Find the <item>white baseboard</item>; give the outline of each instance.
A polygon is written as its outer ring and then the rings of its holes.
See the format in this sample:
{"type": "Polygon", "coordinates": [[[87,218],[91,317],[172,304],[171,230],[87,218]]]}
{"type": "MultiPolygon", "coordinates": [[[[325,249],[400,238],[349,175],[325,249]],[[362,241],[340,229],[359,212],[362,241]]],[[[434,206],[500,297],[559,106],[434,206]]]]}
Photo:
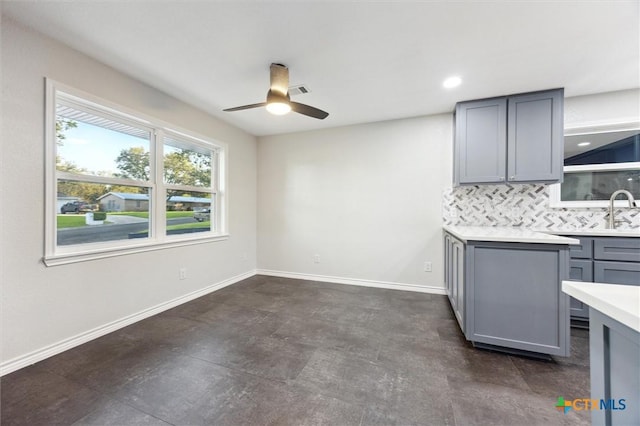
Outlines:
{"type": "Polygon", "coordinates": [[[409,291],[445,295],[446,293],[444,287],[429,286],[401,283],[349,278],[331,276],[315,275],[303,273],[280,271],[261,269],[257,269],[255,274],[307,280],[326,282],[341,284],[362,286],[409,291]]]}
{"type": "Polygon", "coordinates": [[[106,324],[29,353],[4,362],[0,364],[0,376],[2,376],[50,357],[77,346],[139,321],[174,307],[210,293],[255,275],[256,271],[252,270],[227,279],[199,290],[195,291],[128,316],[106,324]]]}
{"type": "Polygon", "coordinates": [[[445,291],[443,287],[430,286],[349,278],[260,269],[246,272],[209,286],[120,319],[95,328],[29,353],[4,362],[0,364],[0,377],[40,361],[142,320],[235,283],[258,274],[264,275],[324,282],[418,292],[445,295],[445,291]]]}

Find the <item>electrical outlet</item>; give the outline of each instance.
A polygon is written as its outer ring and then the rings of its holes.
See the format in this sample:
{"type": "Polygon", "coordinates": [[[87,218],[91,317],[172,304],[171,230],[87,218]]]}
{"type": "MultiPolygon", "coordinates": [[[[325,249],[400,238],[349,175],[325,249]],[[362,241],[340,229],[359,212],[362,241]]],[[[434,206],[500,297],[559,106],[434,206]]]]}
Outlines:
{"type": "Polygon", "coordinates": [[[181,280],[185,280],[187,277],[187,270],[185,267],[181,267],[180,269],[179,267],[179,279],[181,280]]]}
{"type": "Polygon", "coordinates": [[[320,262],[320,255],[317,254],[313,256],[313,261],[315,264],[319,264],[320,262]]]}
{"type": "Polygon", "coordinates": [[[424,263],[424,271],[427,272],[432,272],[432,262],[428,261],[424,263]]]}

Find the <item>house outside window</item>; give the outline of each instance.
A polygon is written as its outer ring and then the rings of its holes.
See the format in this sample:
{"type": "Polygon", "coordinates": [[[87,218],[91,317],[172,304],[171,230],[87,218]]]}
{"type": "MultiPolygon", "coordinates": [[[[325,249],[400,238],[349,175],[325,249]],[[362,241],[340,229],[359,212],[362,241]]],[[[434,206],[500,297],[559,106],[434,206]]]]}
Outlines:
{"type": "Polygon", "coordinates": [[[47,265],[52,265],[191,243],[197,243],[226,238],[224,193],[226,146],[128,110],[47,79],[47,240],[44,260],[47,265]],[[194,219],[194,206],[211,210],[210,220],[194,219]],[[76,201],[58,208],[61,196],[76,201]],[[93,217],[105,218],[99,221],[93,217]]]}

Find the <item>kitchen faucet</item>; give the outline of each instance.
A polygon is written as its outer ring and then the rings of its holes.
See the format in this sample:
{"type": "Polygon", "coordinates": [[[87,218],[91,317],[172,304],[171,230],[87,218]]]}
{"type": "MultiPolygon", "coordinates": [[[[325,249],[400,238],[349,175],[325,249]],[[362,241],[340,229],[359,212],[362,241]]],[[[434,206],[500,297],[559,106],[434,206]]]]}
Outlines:
{"type": "Polygon", "coordinates": [[[629,191],[621,189],[616,191],[612,194],[610,198],[609,209],[609,214],[608,212],[609,217],[608,228],[611,229],[615,229],[614,210],[614,201],[616,197],[620,194],[626,194],[629,204],[629,208],[633,208],[637,207],[635,200],[633,196],[629,191]]]}

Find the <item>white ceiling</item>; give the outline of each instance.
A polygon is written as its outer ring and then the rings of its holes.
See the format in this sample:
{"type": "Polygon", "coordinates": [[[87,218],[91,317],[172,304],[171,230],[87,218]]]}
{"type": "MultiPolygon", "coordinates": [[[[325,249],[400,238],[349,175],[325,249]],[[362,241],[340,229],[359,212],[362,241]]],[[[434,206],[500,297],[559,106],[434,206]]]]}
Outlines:
{"type": "Polygon", "coordinates": [[[2,13],[142,81],[258,136],[409,117],[452,111],[457,101],[559,87],[564,87],[566,97],[640,87],[639,1],[482,2],[478,1],[383,2],[289,1],[88,1],[2,1],[2,13]],[[293,99],[330,112],[330,116],[322,121],[295,114],[274,117],[263,109],[226,113],[224,108],[264,101],[269,84],[269,63],[280,62],[290,67],[291,84],[306,83],[312,92],[293,99]],[[447,90],[441,86],[444,78],[457,74],[465,80],[459,88],[447,90]]]}

